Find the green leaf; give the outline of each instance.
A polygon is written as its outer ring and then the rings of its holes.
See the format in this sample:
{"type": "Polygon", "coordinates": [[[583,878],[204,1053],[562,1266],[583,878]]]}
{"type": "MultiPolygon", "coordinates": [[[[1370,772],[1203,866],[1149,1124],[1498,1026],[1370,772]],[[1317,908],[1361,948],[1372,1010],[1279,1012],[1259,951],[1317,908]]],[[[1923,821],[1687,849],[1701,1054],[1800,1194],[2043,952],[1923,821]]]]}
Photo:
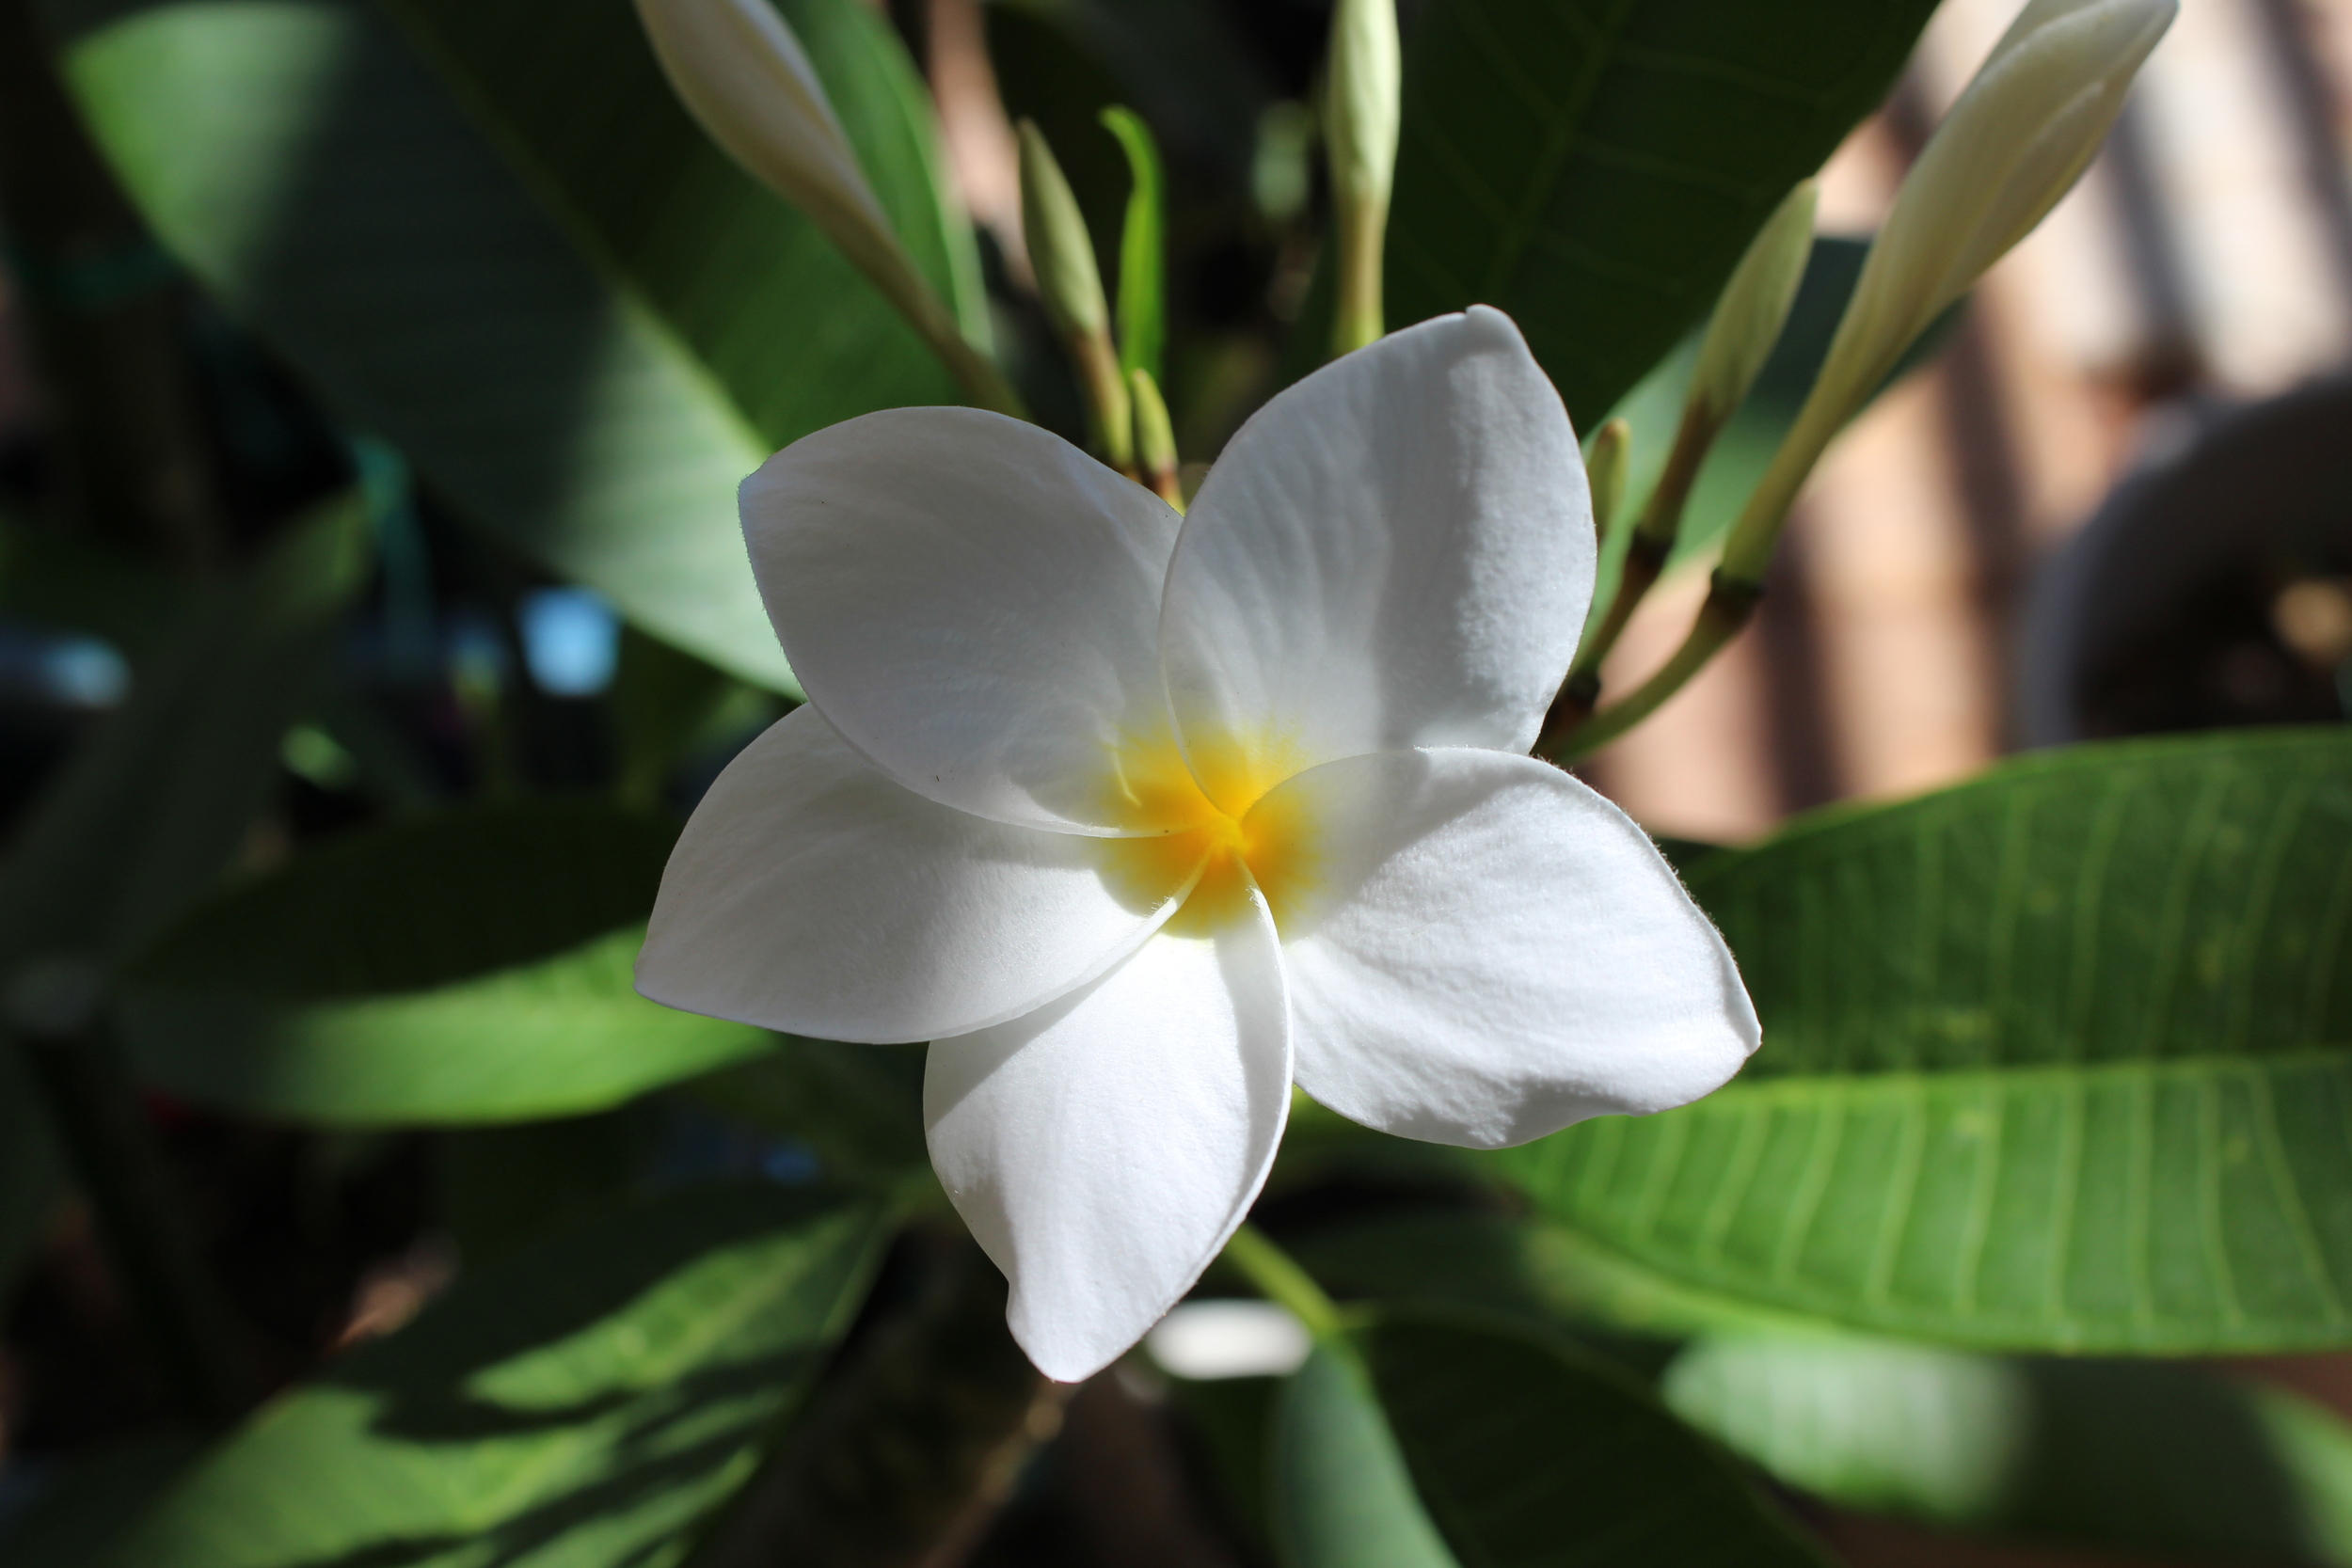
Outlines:
{"type": "Polygon", "coordinates": [[[2195,1367],[2155,1362],[2010,1360],[1895,1341],[1820,1334],[1710,1338],[1692,1345],[1665,1371],[1661,1393],[1674,1410],[1788,1483],[1851,1508],[1908,1514],[1948,1527],[2058,1541],[2161,1558],[2328,1564],[2352,1563],[2352,1425],[2306,1399],[2195,1367]]]}
{"type": "MultiPolygon", "coordinates": [[[[523,0],[443,9],[418,0],[403,13],[433,40],[454,94],[370,8],[350,1],[56,0],[70,78],[92,127],[151,226],[218,297],[258,328],[357,425],[395,442],[461,510],[553,570],[600,589],[637,624],[748,679],[793,690],[748,569],[736,515],[735,485],[773,449],[802,433],[883,405],[952,401],[952,385],[915,337],[812,226],[726,162],[668,95],[625,0],[523,0]]],[[[902,221],[942,237],[935,188],[913,182],[924,153],[880,155],[906,111],[903,71],[855,52],[884,38],[869,17],[812,29],[836,73],[827,84],[852,135],[866,139],[883,202],[902,221]]]]}
{"type": "Polygon", "coordinates": [[[1290,1568],[1455,1568],[1455,1560],[1422,1504],[1363,1366],[1349,1345],[1320,1344],[1284,1386],[1273,1410],[1271,1521],[1280,1559],[1290,1568]]]}
{"type": "Polygon", "coordinates": [[[2074,749],[2009,763],[1969,784],[1906,803],[1817,813],[1756,849],[1712,855],[1692,868],[1691,888],[1727,936],[1765,1024],[1765,1045],[1735,1084],[1693,1106],[1646,1118],[1602,1118],[1489,1159],[1550,1215],[1647,1269],[1702,1291],[1907,1336],[1998,1348],[2182,1354],[2352,1344],[2352,729],[2218,734],[2074,749]]]}
{"type": "Polygon", "coordinates": [[[1700,1291],[1647,1271],[1557,1225],[1472,1212],[1429,1208],[1394,1210],[1315,1228],[1285,1241],[1291,1252],[1326,1290],[1339,1298],[1419,1306],[1552,1331],[1598,1328],[1656,1338],[1679,1338],[1701,1333],[1804,1328],[1812,1320],[1700,1291]]]}
{"type": "Polygon", "coordinates": [[[1468,0],[1425,8],[1408,43],[1403,127],[1387,253],[1387,317],[1399,326],[1483,301],[1513,315],[1581,426],[1593,423],[1705,314],[1763,218],[1884,95],[1931,9],[1933,0],[1810,0],[1763,7],[1729,0],[1468,0]]]}
{"type": "Polygon", "coordinates": [[[689,1190],[631,1211],[600,1214],[492,1270],[469,1275],[405,1330],[343,1355],[313,1381],[277,1400],[215,1448],[105,1560],[124,1568],[313,1568],[331,1563],[425,1568],[530,1560],[582,1568],[656,1568],[681,1560],[699,1524],[752,1474],[777,1424],[793,1411],[862,1299],[886,1229],[876,1208],[762,1188],[689,1190]]]}
{"type": "Polygon", "coordinates": [[[127,977],[119,1015],[134,1060],[153,1080],[191,1098],[256,1114],[349,1126],[526,1120],[591,1111],[769,1049],[765,1031],[661,1007],[635,994],[631,969],[675,826],[596,802],[542,800],[481,806],[396,822],[331,844],[205,906],[158,942],[127,977]]]}
{"type": "Polygon", "coordinates": [[[1144,370],[1156,381],[1162,380],[1165,336],[1164,181],[1157,150],[1150,131],[1139,116],[1120,105],[1104,109],[1101,121],[1118,138],[1128,160],[1133,182],[1122,224],[1118,275],[1117,325],[1121,371],[1144,370]]]}
{"type": "Polygon", "coordinates": [[[110,963],[127,955],[210,887],[236,850],[277,772],[279,742],[323,673],[329,634],[364,578],[370,555],[358,501],[346,496],[302,518],[235,578],[200,596],[156,652],[129,699],[102,721],[48,785],[22,826],[0,873],[0,959],[14,965],[34,957],[110,963]]]}
{"type": "Polygon", "coordinates": [[[1486,1568],[1525,1568],[1567,1562],[1599,1568],[1616,1564],[1713,1563],[1817,1568],[1821,1560],[1765,1507],[1729,1465],[1622,1373],[1556,1339],[1399,1312],[1384,1316],[1356,1337],[1422,1501],[1460,1560],[1486,1568]]]}

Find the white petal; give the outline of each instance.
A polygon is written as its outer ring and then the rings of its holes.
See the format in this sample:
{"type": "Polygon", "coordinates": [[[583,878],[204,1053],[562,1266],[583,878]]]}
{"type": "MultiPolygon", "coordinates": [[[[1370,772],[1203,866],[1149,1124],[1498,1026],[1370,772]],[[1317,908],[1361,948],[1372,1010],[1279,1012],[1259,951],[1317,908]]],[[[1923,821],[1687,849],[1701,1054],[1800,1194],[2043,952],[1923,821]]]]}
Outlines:
{"type": "Polygon", "coordinates": [[[1262,779],[1343,756],[1426,744],[1526,751],[1571,657],[1592,592],[1596,540],[1582,467],[1563,404],[1507,317],[1483,307],[1417,325],[1339,359],[1276,397],[1230,441],[1190,509],[1170,571],[1160,635],[1171,699],[1189,751],[1207,734],[1251,753],[1240,766],[1262,779]]]}
{"type": "Polygon", "coordinates": [[[1322,1103],[1359,1122],[1401,1135],[1478,1148],[1518,1144],[1595,1114],[1654,1112],[1695,1100],[1726,1082],[1759,1041],[1759,1027],[1727,947],[1645,835],[1614,806],[1565,773],[1529,758],[1471,750],[1370,755],[1327,765],[1277,788],[1257,809],[1305,824],[1293,876],[1274,898],[1292,1000],[1299,1085],[1322,1103]]]}
{"type": "Polygon", "coordinates": [[[943,807],[900,788],[850,752],[813,708],[801,708],[775,724],[728,766],[696,809],[668,863],[636,974],[641,992],[669,1006],[812,1037],[874,1042],[910,1042],[969,1031],[1021,1015],[1100,974],[1166,919],[1193,875],[1155,851],[1168,841],[1105,840],[1002,825],[943,807]]]}
{"type": "Polygon", "coordinates": [[[1271,923],[1260,905],[1210,940],[1157,935],[1100,981],[1015,1022],[930,1046],[925,1089],[930,1148],[938,1176],[975,1236],[1011,1283],[1008,1318],[1016,1339],[1047,1376],[1069,1382],[1088,1377],[1129,1348],[1186,1291],[1239,1225],[1266,1177],[1287,1115],[1291,1063],[1281,967],[1271,923]]]}
{"type": "Polygon", "coordinates": [[[1180,521],[1167,503],[1038,427],[978,409],[929,407],[877,412],[815,433],[775,455],[741,486],[742,515],[755,577],[792,667],[816,705],[852,747],[902,784],[934,800],[997,820],[1080,832],[1149,832],[1109,784],[1120,743],[1166,734],[1165,709],[1153,640],[1162,583],[1180,521]]]}

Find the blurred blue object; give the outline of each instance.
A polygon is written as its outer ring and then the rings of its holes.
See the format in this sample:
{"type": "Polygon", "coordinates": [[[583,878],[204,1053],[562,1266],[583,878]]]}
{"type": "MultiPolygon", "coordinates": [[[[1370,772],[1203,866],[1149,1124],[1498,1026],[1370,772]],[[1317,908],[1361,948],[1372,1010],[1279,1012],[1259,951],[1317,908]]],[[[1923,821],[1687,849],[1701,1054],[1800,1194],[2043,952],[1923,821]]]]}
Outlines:
{"type": "Polygon", "coordinates": [[[0,697],[72,709],[98,710],[114,706],[128,693],[132,675],[126,659],[111,643],[87,634],[53,632],[0,622],[0,697]]]}
{"type": "Polygon", "coordinates": [[[616,665],[619,624],[609,601],[594,591],[575,586],[535,590],[523,596],[519,609],[519,624],[527,666],[536,686],[552,696],[587,697],[601,693],[611,684],[616,665]]]}

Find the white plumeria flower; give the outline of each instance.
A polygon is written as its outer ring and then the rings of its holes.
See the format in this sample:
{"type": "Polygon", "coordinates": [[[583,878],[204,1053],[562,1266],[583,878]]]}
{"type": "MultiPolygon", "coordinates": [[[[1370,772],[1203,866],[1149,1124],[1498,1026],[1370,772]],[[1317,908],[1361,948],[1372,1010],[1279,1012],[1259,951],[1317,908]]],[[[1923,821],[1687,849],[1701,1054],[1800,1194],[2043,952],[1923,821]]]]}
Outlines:
{"type": "Polygon", "coordinates": [[[931,1041],[924,1099],[931,1157],[950,1198],[1009,1281],[1011,1331],[1044,1373],[1076,1381],[1125,1351],[1186,1291],[1244,1218],[1277,1152],[1293,1085],[1375,1129],[1482,1148],[1525,1141],[1593,1115],[1675,1107],[1722,1085],[1757,1043],[1758,1026],[1727,949],[1641,830],[1599,795],[1526,753],[1569,657],[1592,589],[1596,542],[1576,444],[1561,404],[1508,319],[1484,307],[1414,326],[1332,364],[1277,397],[1233,437],[1186,517],[1048,432],[972,408],[878,412],[807,436],[743,485],[744,530],[769,610],[811,702],[767,731],[713,784],[671,858],[637,976],[656,1001],[806,1036],[875,1042],[931,1041]]]}

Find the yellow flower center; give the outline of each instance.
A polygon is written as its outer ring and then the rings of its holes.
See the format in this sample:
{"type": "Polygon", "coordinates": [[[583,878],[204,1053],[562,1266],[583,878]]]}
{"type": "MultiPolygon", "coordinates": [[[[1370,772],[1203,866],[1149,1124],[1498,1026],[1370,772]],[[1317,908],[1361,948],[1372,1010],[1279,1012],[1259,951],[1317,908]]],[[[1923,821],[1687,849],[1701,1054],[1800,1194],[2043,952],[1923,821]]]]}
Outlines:
{"type": "Polygon", "coordinates": [[[1248,742],[1221,734],[1193,736],[1189,758],[1169,732],[1123,742],[1114,752],[1110,777],[1118,813],[1156,833],[1109,842],[1110,875],[1144,898],[1158,898],[1200,868],[1200,880],[1165,929],[1178,935],[1202,936],[1248,914],[1252,884],[1266,897],[1277,918],[1303,894],[1314,857],[1299,800],[1288,796],[1268,801],[1268,793],[1298,770],[1295,749],[1277,736],[1248,742]]]}

